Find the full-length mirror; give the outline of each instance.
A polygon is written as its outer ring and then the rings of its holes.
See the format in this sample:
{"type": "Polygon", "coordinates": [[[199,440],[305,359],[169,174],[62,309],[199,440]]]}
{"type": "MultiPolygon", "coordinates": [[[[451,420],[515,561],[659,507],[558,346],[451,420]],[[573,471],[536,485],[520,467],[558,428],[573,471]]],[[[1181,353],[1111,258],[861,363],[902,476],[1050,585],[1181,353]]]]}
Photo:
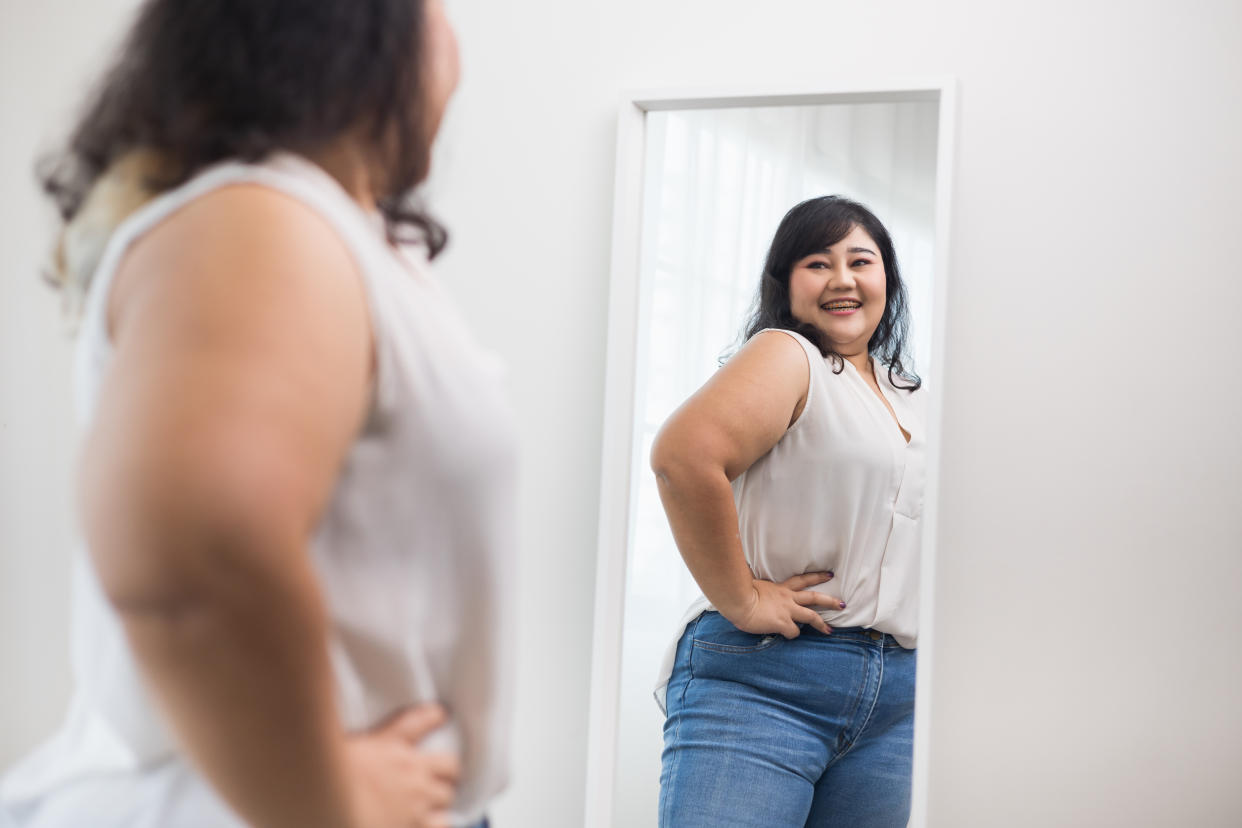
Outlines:
{"type": "MultiPolygon", "coordinates": [[[[906,367],[924,383],[920,441],[938,427],[936,296],[943,289],[947,198],[949,89],[937,83],[920,88],[780,96],[652,98],[622,109],[618,164],[606,430],[587,812],[588,825],[656,826],[665,714],[653,696],[691,606],[703,594],[679,552],[649,464],[654,437],[672,412],[706,382],[743,343],[745,326],[754,312],[766,254],[786,211],[807,199],[836,194],[865,205],[887,227],[906,292],[909,328],[905,341],[906,367]]],[[[934,480],[935,445],[928,445],[927,480],[934,480]]],[[[919,640],[920,669],[926,669],[927,629],[919,640]]],[[[924,549],[925,582],[932,549],[924,549]]]]}

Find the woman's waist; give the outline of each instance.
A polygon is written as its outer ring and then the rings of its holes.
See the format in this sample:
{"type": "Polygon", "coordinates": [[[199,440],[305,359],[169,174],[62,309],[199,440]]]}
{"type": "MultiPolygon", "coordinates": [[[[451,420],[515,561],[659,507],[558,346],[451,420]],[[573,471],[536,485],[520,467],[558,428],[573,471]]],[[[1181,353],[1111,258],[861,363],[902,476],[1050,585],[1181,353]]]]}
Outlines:
{"type": "Polygon", "coordinates": [[[869,532],[849,533],[794,542],[775,533],[743,531],[741,537],[745,559],[755,577],[778,582],[808,572],[833,572],[837,583],[847,579],[854,583],[864,583],[878,577],[883,568],[902,565],[910,557],[890,544],[888,534],[879,535],[869,532]]]}
{"type": "Polygon", "coordinates": [[[832,631],[828,637],[809,625],[801,625],[801,631],[800,636],[812,640],[817,637],[821,638],[830,637],[836,641],[855,641],[863,644],[888,648],[893,647],[901,647],[906,650],[913,647],[904,647],[895,635],[876,628],[861,626],[831,626],[832,631]]]}

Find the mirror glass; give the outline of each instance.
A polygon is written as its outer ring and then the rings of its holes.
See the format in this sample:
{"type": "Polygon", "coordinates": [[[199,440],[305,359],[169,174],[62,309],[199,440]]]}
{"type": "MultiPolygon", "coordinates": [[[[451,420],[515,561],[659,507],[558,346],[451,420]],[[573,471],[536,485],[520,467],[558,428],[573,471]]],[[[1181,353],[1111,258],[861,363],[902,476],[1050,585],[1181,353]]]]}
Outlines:
{"type": "Polygon", "coordinates": [[[676,632],[679,619],[699,593],[674,544],[648,463],[653,438],[668,415],[701,385],[740,342],[740,333],[756,292],[766,249],[784,212],[805,198],[836,193],[864,203],[883,221],[891,233],[911,301],[910,341],[917,372],[929,382],[934,260],[938,111],[937,100],[900,102],[657,110],[646,113],[643,183],[634,420],[631,461],[631,508],[625,596],[612,825],[653,827],[656,823],[663,717],[652,695],[661,658],[676,632]]]}

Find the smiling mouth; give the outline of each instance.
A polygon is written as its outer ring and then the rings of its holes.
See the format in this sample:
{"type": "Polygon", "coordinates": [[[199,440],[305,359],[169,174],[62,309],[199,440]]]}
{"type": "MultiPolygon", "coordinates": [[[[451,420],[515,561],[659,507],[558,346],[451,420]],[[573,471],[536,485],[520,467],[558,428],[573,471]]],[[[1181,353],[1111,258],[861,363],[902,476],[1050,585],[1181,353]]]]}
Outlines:
{"type": "Polygon", "coordinates": [[[854,300],[842,300],[825,303],[820,307],[830,312],[839,311],[855,310],[861,307],[861,303],[854,300]]]}

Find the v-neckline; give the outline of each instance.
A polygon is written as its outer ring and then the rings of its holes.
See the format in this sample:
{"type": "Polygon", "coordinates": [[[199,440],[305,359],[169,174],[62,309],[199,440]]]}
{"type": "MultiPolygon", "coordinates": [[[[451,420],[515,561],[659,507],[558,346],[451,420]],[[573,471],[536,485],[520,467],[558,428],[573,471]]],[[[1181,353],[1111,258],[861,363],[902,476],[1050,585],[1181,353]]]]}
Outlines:
{"type": "Polygon", "coordinates": [[[862,384],[868,396],[876,399],[880,404],[886,419],[896,425],[901,436],[904,446],[909,446],[913,439],[913,432],[906,428],[892,403],[884,393],[883,386],[876,373],[876,362],[873,356],[868,355],[869,364],[876,383],[876,388],[872,388],[855,364],[848,359],[843,358],[856,377],[862,384]]]}

